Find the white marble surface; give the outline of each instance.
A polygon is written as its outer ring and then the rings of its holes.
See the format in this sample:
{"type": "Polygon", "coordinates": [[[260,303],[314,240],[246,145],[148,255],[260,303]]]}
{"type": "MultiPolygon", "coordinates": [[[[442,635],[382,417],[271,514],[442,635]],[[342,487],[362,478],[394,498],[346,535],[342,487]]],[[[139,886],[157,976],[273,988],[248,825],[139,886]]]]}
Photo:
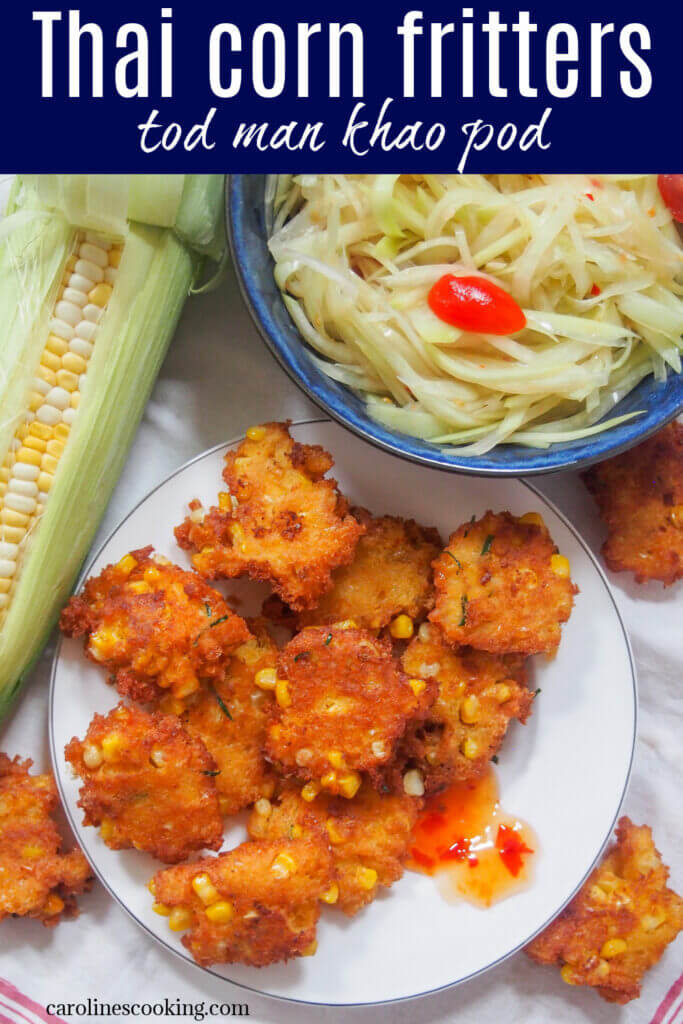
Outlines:
{"type": "MultiPolygon", "coordinates": [[[[98,888],[82,901],[82,916],[50,931],[33,922],[6,920],[0,927],[0,975],[42,1004],[97,997],[100,1001],[153,1001],[164,996],[189,1002],[248,1002],[253,1021],[307,1024],[353,1020],[407,1024],[448,1021],[476,1024],[523,1021],[535,1024],[574,1022],[648,1022],[682,967],[683,939],[647,977],[642,998],[623,1010],[604,1003],[591,991],[566,987],[554,970],[538,968],[521,955],[458,989],[388,1007],[342,1010],[294,1006],[263,998],[222,983],[168,956],[148,939],[98,888]]],[[[241,434],[251,423],[269,419],[304,418],[320,415],[278,368],[250,323],[231,274],[218,292],[189,302],[99,534],[101,539],[148,490],[188,458],[215,444],[241,434]]],[[[680,830],[681,738],[683,731],[681,585],[665,590],[657,584],[638,588],[623,575],[610,577],[633,643],[640,682],[640,726],[634,772],[624,808],[637,823],[650,823],[678,890],[683,889],[683,837],[680,830]]],[[[29,680],[10,720],[0,728],[0,749],[33,757],[39,769],[48,766],[46,711],[50,653],[48,649],[29,680]]],[[[603,536],[591,500],[575,474],[538,478],[534,481],[570,518],[596,550],[603,536]]],[[[581,757],[581,738],[577,736],[576,757],[581,757]]]]}

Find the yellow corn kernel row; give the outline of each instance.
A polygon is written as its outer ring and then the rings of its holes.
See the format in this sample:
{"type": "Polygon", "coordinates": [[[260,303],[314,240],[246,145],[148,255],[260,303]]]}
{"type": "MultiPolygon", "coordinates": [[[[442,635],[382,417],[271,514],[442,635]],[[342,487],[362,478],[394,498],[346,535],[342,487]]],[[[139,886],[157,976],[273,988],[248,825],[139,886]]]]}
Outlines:
{"type": "Polygon", "coordinates": [[[28,398],[26,411],[0,467],[0,624],[6,614],[17,579],[20,559],[25,541],[41,516],[78,409],[84,379],[98,331],[98,325],[105,311],[115,285],[122,249],[88,232],[79,236],[73,253],[68,260],[49,326],[45,345],[28,398]]]}

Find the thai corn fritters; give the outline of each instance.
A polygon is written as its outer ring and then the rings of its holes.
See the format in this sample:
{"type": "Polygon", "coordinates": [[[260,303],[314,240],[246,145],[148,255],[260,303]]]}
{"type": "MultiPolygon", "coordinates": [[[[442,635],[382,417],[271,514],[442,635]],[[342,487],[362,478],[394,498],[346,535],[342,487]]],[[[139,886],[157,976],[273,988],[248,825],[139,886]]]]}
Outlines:
{"type": "Polygon", "coordinates": [[[145,703],[158,701],[167,691],[180,699],[197,690],[202,679],[223,681],[230,654],[250,636],[245,622],[231,610],[221,595],[198,576],[152,554],[152,547],[130,553],[86,582],[82,593],[72,598],[61,615],[61,629],[68,637],[86,636],[85,650],[88,657],[109,671],[120,694],[145,703]]]}
{"type": "Polygon", "coordinates": [[[78,916],[75,896],[88,888],[92,878],[90,866],[80,849],[61,854],[62,841],[57,826],[50,816],[58,803],[57,789],[52,774],[30,775],[31,760],[10,759],[6,754],[0,752],[0,920],[9,915],[36,918],[48,926],[56,925],[63,917],[78,916]]]}
{"type": "Polygon", "coordinates": [[[334,883],[334,868],[328,846],[318,837],[270,842],[248,842],[224,854],[160,871],[149,884],[155,898],[154,910],[167,918],[172,931],[188,930],[181,940],[200,965],[238,962],[258,967],[315,952],[316,927],[322,899],[334,883]]]}
{"type": "Polygon", "coordinates": [[[65,757],[83,782],[78,803],[84,812],[83,824],[100,827],[103,840],[112,849],[134,848],[149,853],[165,863],[177,863],[196,850],[220,848],[223,837],[223,826],[214,776],[216,765],[203,744],[184,729],[177,718],[156,713],[149,714],[139,709],[120,705],[106,716],[95,715],[83,741],[73,738],[65,748],[65,757]]]}
{"type": "Polygon", "coordinates": [[[324,594],[315,608],[301,613],[297,617],[298,629],[311,625],[326,625],[352,618],[360,627],[376,631],[392,623],[392,633],[404,638],[412,632],[413,622],[422,620],[433,605],[432,562],[443,548],[437,530],[422,527],[413,521],[388,516],[374,517],[362,509],[354,509],[353,514],[367,532],[359,539],[353,562],[334,571],[332,589],[324,594]]]}
{"type": "Polygon", "coordinates": [[[449,642],[455,645],[467,645],[494,653],[553,654],[558,647],[561,635],[560,624],[569,619],[576,590],[571,581],[569,559],[559,554],[540,515],[532,512],[518,519],[507,512],[496,514],[488,511],[482,519],[464,524],[452,534],[445,550],[434,563],[436,605],[429,618],[441,628],[449,642]]]}
{"type": "Polygon", "coordinates": [[[598,505],[600,513],[607,526],[608,534],[602,550],[608,567],[615,572],[627,570],[634,572],[637,583],[658,579],[668,586],[683,577],[683,424],[675,421],[654,436],[626,453],[595,466],[583,474],[583,479],[598,505]]]}
{"type": "Polygon", "coordinates": [[[421,680],[408,680],[392,655],[390,644],[365,630],[338,625],[306,628],[292,640],[280,654],[275,685],[276,707],[267,731],[266,754],[284,774],[296,776],[351,799],[360,787],[362,770],[374,774],[393,757],[394,748],[412,717],[425,711],[434,692],[421,680]]]}
{"type": "Polygon", "coordinates": [[[347,504],[333,479],[322,479],[333,464],[333,458],[321,447],[295,443],[286,424],[271,423],[249,429],[244,443],[226,455],[223,475],[228,491],[219,495],[219,506],[204,512],[197,500],[190,503],[190,516],[174,531],[180,547],[194,552],[193,565],[207,578],[245,576],[270,583],[281,599],[296,610],[312,607],[332,584],[332,570],[351,561],[363,528],[349,513],[347,504]]]}
{"type": "Polygon", "coordinates": [[[321,831],[330,845],[336,870],[336,883],[324,898],[325,902],[338,906],[345,914],[352,916],[375,898],[381,888],[389,887],[402,876],[404,863],[408,853],[421,802],[406,795],[382,795],[366,783],[352,800],[320,794],[312,802],[304,800],[297,790],[287,789],[275,804],[265,799],[257,802],[248,823],[249,834],[255,839],[271,839],[314,835],[321,831]]]}
{"type": "Polygon", "coordinates": [[[511,720],[526,721],[531,712],[534,695],[527,687],[523,656],[515,655],[494,655],[467,647],[455,651],[445,641],[437,627],[425,624],[403,653],[402,666],[410,676],[434,679],[438,685],[438,692],[425,720],[409,726],[399,750],[397,765],[420,771],[426,794],[437,792],[454,782],[474,778],[484,771],[492,757],[500,748],[511,720]]]}
{"type": "Polygon", "coordinates": [[[218,773],[214,778],[223,815],[233,815],[262,796],[271,796],[276,780],[262,753],[269,710],[273,700],[273,694],[254,685],[255,676],[264,670],[274,672],[278,653],[261,622],[249,623],[254,635],[237,649],[230,660],[225,681],[204,688],[188,699],[186,710],[181,713],[181,719],[188,732],[202,740],[215,762],[218,773]]]}
{"type": "Polygon", "coordinates": [[[683,899],[666,886],[669,872],[653,842],[651,830],[648,826],[635,826],[628,817],[622,817],[616,830],[617,840],[575,898],[547,929],[526,947],[526,953],[539,963],[560,965],[562,979],[569,984],[594,986],[604,999],[610,1002],[624,1004],[639,996],[643,976],[658,960],[683,927],[683,899]]]}

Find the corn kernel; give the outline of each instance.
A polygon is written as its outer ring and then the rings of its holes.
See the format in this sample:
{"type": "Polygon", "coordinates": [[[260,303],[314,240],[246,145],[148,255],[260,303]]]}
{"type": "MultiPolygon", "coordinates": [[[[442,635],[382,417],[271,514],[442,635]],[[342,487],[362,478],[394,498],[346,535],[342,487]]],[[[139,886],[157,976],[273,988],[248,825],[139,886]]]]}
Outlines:
{"type": "Polygon", "coordinates": [[[478,744],[472,738],[467,738],[462,743],[460,748],[463,755],[468,759],[472,760],[476,758],[479,752],[478,744]]]}
{"type": "Polygon", "coordinates": [[[414,628],[413,620],[406,614],[400,614],[390,623],[390,635],[396,639],[408,639],[413,636],[414,628]]]}
{"type": "Polygon", "coordinates": [[[106,818],[101,821],[100,832],[101,837],[105,843],[113,839],[115,831],[113,822],[110,819],[106,818]]]}
{"type": "Polygon", "coordinates": [[[512,688],[507,684],[503,683],[501,684],[496,684],[494,692],[496,701],[501,704],[506,702],[512,697],[512,688]]]}
{"type": "Polygon", "coordinates": [[[16,458],[18,463],[19,462],[40,467],[42,458],[42,451],[45,446],[44,442],[38,442],[42,445],[42,449],[37,449],[33,444],[27,445],[26,441],[37,440],[27,437],[24,445],[18,450],[16,458]]]}
{"type": "Polygon", "coordinates": [[[171,913],[171,908],[167,905],[163,903],[159,902],[154,902],[152,905],[153,912],[161,916],[169,917],[171,913]]]}
{"type": "Polygon", "coordinates": [[[68,438],[70,433],[70,428],[67,424],[62,422],[57,424],[54,429],[55,437],[57,440],[62,442],[62,452],[63,450],[64,444],[68,438]]]}
{"type": "Polygon", "coordinates": [[[219,492],[218,496],[219,508],[225,511],[230,511],[232,508],[232,502],[230,493],[226,492],[219,492]]]}
{"type": "Polygon", "coordinates": [[[129,591],[135,594],[144,594],[152,592],[152,588],[143,580],[138,580],[129,584],[129,591]]]}
{"type": "Polygon", "coordinates": [[[47,441],[51,439],[53,435],[53,428],[46,424],[41,423],[36,419],[30,426],[28,431],[29,435],[39,438],[47,442],[47,441]]]}
{"type": "Polygon", "coordinates": [[[48,898],[43,908],[44,913],[48,916],[54,916],[62,911],[65,905],[63,900],[58,896],[52,893],[48,898]]]}
{"type": "Polygon", "coordinates": [[[521,516],[519,520],[521,523],[529,525],[535,525],[545,530],[545,523],[543,518],[538,512],[530,512],[521,516]]]}
{"type": "Polygon", "coordinates": [[[478,720],[480,707],[478,698],[474,695],[469,695],[462,703],[460,710],[460,717],[463,723],[468,724],[473,724],[478,720]]]}
{"type": "Polygon", "coordinates": [[[61,369],[56,376],[57,385],[69,393],[76,391],[79,385],[79,381],[78,376],[67,370],[61,369]]]}
{"type": "Polygon", "coordinates": [[[83,751],[83,760],[86,767],[92,770],[96,769],[102,764],[103,758],[101,750],[95,744],[85,744],[83,751]]]}
{"type": "Polygon", "coordinates": [[[568,559],[564,556],[560,554],[553,554],[550,561],[552,570],[556,575],[566,578],[570,576],[570,564],[568,559]]]}
{"type": "Polygon", "coordinates": [[[405,793],[410,796],[419,797],[424,796],[424,783],[422,775],[418,770],[413,769],[405,773],[403,777],[403,788],[405,793]]]}
{"type": "Polygon", "coordinates": [[[265,437],[266,433],[266,428],[263,426],[251,426],[246,432],[246,436],[249,440],[256,441],[260,441],[265,437]]]}
{"type": "Polygon", "coordinates": [[[184,703],[171,694],[167,694],[160,702],[159,707],[161,711],[165,714],[180,716],[183,712],[185,707],[184,703]]]}
{"type": "Polygon", "coordinates": [[[201,873],[194,877],[191,884],[194,891],[201,901],[207,906],[216,902],[221,896],[206,873],[201,873]]]}
{"type": "Polygon", "coordinates": [[[412,691],[417,698],[423,693],[426,688],[426,683],[424,680],[417,678],[408,679],[408,683],[412,691]]]}
{"type": "Polygon", "coordinates": [[[358,625],[356,621],[352,619],[347,619],[339,621],[334,624],[335,628],[343,630],[353,629],[357,629],[358,625]]]}
{"type": "Polygon", "coordinates": [[[148,882],[147,887],[148,890],[153,896],[156,895],[156,886],[155,881],[156,880],[152,879],[148,882]]]}
{"type": "Polygon", "coordinates": [[[137,565],[137,561],[132,554],[128,553],[122,558],[117,565],[117,569],[122,573],[128,576],[137,565]]]}
{"type": "Polygon", "coordinates": [[[3,508],[0,514],[0,520],[3,524],[11,527],[26,528],[29,522],[29,516],[25,514],[9,508],[3,508]]]}
{"type": "Polygon", "coordinates": [[[340,794],[348,799],[352,799],[358,791],[361,785],[361,777],[359,773],[355,772],[351,772],[340,777],[338,781],[338,786],[340,794]]]}
{"type": "Polygon", "coordinates": [[[339,895],[339,888],[337,883],[332,883],[329,889],[324,892],[321,897],[322,901],[328,904],[333,904],[337,902],[339,895]]]}
{"type": "Polygon", "coordinates": [[[109,733],[103,737],[101,744],[101,749],[103,760],[110,761],[115,759],[123,745],[123,739],[118,733],[109,733]]]}
{"type": "Polygon", "coordinates": [[[271,866],[271,870],[274,875],[279,878],[287,878],[296,868],[296,861],[287,853],[284,852],[277,855],[271,866]]]}
{"type": "Polygon", "coordinates": [[[569,964],[564,964],[560,972],[562,980],[566,983],[570,985],[575,985],[574,974],[572,966],[569,964]]]}
{"type": "Polygon", "coordinates": [[[189,696],[198,690],[200,686],[198,679],[195,676],[188,679],[172,685],[172,690],[173,694],[176,698],[181,700],[189,696]]]}
{"type": "Polygon", "coordinates": [[[287,679],[278,678],[275,687],[275,694],[278,705],[284,708],[290,706],[292,702],[289,690],[289,684],[287,679]]]}
{"type": "Polygon", "coordinates": [[[321,781],[322,788],[330,789],[336,784],[337,778],[337,774],[335,771],[331,771],[322,776],[321,781]]]}
{"type": "Polygon", "coordinates": [[[377,871],[372,868],[368,868],[360,866],[356,872],[356,879],[360,887],[365,890],[371,890],[376,885],[378,877],[377,871]]]}
{"type": "Polygon", "coordinates": [[[619,955],[625,952],[627,948],[627,944],[622,938],[613,938],[607,940],[603,945],[600,951],[600,956],[607,960],[619,955]]]}
{"type": "Polygon", "coordinates": [[[301,956],[305,957],[312,956],[317,952],[318,944],[317,940],[313,941],[301,951],[301,956]]]}
{"type": "Polygon", "coordinates": [[[337,750],[333,750],[328,753],[328,760],[332,767],[340,770],[345,768],[345,761],[342,752],[337,750]]]}
{"type": "Polygon", "coordinates": [[[78,376],[85,372],[87,368],[87,364],[83,357],[73,352],[69,351],[62,356],[62,365],[63,369],[78,376]]]}
{"type": "Polygon", "coordinates": [[[42,471],[53,476],[56,472],[58,466],[58,462],[56,457],[50,454],[44,454],[41,459],[40,466],[42,471]]]}
{"type": "Polygon", "coordinates": [[[270,815],[272,811],[272,805],[269,799],[261,798],[255,802],[254,806],[255,812],[261,816],[266,817],[270,815]]]}
{"type": "Polygon", "coordinates": [[[153,765],[158,768],[163,768],[166,762],[166,757],[162,748],[154,747],[150,754],[150,760],[153,765]]]}
{"type": "Polygon", "coordinates": [[[95,286],[88,294],[88,298],[89,302],[101,308],[105,307],[111,296],[113,290],[111,285],[105,282],[102,282],[95,285],[95,286]]]}
{"type": "Polygon", "coordinates": [[[45,852],[43,847],[35,844],[28,844],[22,848],[22,856],[28,859],[34,859],[42,856],[45,852]]]}
{"type": "Polygon", "coordinates": [[[19,451],[17,458],[18,461],[26,461],[19,458],[19,454],[26,449],[31,449],[40,453],[46,452],[47,442],[29,432],[29,435],[25,438],[23,447],[19,451]]]}
{"type": "Polygon", "coordinates": [[[307,802],[312,802],[320,792],[320,786],[317,782],[311,781],[303,786],[301,790],[301,798],[307,802]]]}
{"type": "Polygon", "coordinates": [[[254,682],[256,686],[263,690],[275,690],[277,681],[276,670],[273,668],[264,668],[257,672],[254,678],[254,682]]]}
{"type": "Polygon", "coordinates": [[[326,828],[330,841],[334,844],[340,844],[343,840],[343,836],[339,831],[336,824],[332,818],[328,818],[326,822],[326,828]]]}
{"type": "Polygon", "coordinates": [[[111,267],[118,268],[119,266],[122,253],[121,248],[113,247],[109,252],[109,263],[111,267]]]}
{"type": "Polygon", "coordinates": [[[175,907],[170,914],[168,920],[170,930],[176,932],[185,930],[190,927],[192,920],[192,914],[187,908],[179,907],[175,907]]]}
{"type": "Polygon", "coordinates": [[[68,352],[68,344],[65,340],[54,334],[49,334],[45,346],[48,351],[49,352],[57,356],[62,357],[68,352]]]}
{"type": "Polygon", "coordinates": [[[230,813],[232,813],[232,807],[230,799],[227,796],[221,795],[219,797],[219,808],[220,812],[223,816],[227,816],[230,813]]]}
{"type": "Polygon", "coordinates": [[[654,914],[646,914],[641,919],[641,924],[644,930],[648,932],[656,930],[660,925],[666,921],[666,914],[661,910],[654,914]]]}
{"type": "MultiPolygon", "coordinates": [[[[61,368],[61,356],[63,352],[56,353],[48,350],[44,350],[41,359],[41,364],[46,367],[55,372],[61,368]]],[[[65,346],[64,351],[69,347],[64,343],[65,346]]]]}
{"type": "Polygon", "coordinates": [[[288,837],[292,839],[297,839],[301,838],[303,834],[303,830],[300,825],[294,824],[289,827],[288,833],[288,837]]]}
{"type": "Polygon", "coordinates": [[[206,909],[205,913],[207,917],[212,923],[223,924],[228,923],[232,918],[234,914],[234,910],[233,905],[228,901],[224,900],[220,900],[214,903],[206,909]]]}

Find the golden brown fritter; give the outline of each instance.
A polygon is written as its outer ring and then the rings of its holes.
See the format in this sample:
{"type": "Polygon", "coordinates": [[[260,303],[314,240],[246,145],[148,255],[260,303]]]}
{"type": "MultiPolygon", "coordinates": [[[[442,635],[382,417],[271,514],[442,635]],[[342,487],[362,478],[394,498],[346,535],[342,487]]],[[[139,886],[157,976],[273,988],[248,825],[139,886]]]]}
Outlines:
{"type": "Polygon", "coordinates": [[[189,929],[182,941],[198,963],[205,966],[215,963],[242,963],[258,967],[315,952],[316,926],[320,911],[319,901],[334,882],[334,868],[328,847],[320,838],[311,836],[307,839],[248,842],[224,854],[160,871],[152,881],[156,911],[169,917],[171,930],[189,929]]]}
{"type": "Polygon", "coordinates": [[[434,604],[431,564],[442,548],[441,540],[436,530],[419,526],[415,521],[388,516],[374,517],[364,509],[353,509],[354,516],[365,528],[365,534],[359,539],[353,562],[334,571],[332,588],[324,594],[315,608],[299,613],[296,619],[297,629],[312,625],[326,625],[345,620],[353,620],[362,628],[378,631],[389,624],[400,613],[420,622],[434,604]]]}
{"type": "Polygon", "coordinates": [[[467,780],[482,775],[493,756],[500,748],[511,720],[526,721],[531,712],[534,695],[527,687],[523,656],[515,655],[494,655],[465,646],[456,652],[446,642],[435,625],[424,625],[419,635],[411,641],[402,658],[403,668],[410,676],[436,680],[438,693],[424,721],[410,725],[400,745],[391,785],[397,788],[400,774],[407,769],[416,769],[421,773],[426,794],[438,792],[454,782],[467,780]]]}
{"type": "Polygon", "coordinates": [[[65,757],[82,781],[79,804],[84,812],[83,824],[100,827],[103,840],[112,849],[134,848],[149,853],[165,863],[175,863],[186,858],[192,851],[221,848],[223,828],[214,776],[216,765],[203,744],[184,729],[177,718],[120,705],[105,716],[95,714],[83,742],[75,737],[66,746],[65,757]]]}
{"type": "Polygon", "coordinates": [[[219,495],[219,505],[204,513],[198,501],[190,503],[191,515],[174,531],[180,547],[194,552],[193,563],[202,575],[210,578],[247,576],[270,583],[283,601],[296,610],[312,607],[331,585],[333,569],[350,562],[363,528],[348,512],[348,506],[332,478],[322,479],[334,461],[322,447],[295,443],[289,432],[289,423],[270,423],[251,429],[238,449],[227,452],[223,476],[229,492],[219,495]]]}
{"type": "Polygon", "coordinates": [[[594,986],[603,999],[623,1005],[639,996],[643,975],[660,959],[668,945],[683,927],[683,899],[666,886],[669,872],[654,844],[649,826],[635,826],[628,817],[621,817],[616,831],[617,839],[574,899],[546,930],[526,947],[526,954],[539,963],[560,965],[563,980],[569,984],[594,986]]]}
{"type": "Polygon", "coordinates": [[[280,652],[275,713],[267,731],[266,754],[284,773],[320,783],[327,790],[352,798],[359,786],[361,770],[373,774],[390,760],[395,746],[412,717],[424,712],[433,696],[433,690],[418,681],[415,692],[392,654],[390,645],[367,631],[337,626],[305,628],[280,652]]]}
{"type": "Polygon", "coordinates": [[[292,838],[322,834],[330,845],[336,871],[336,884],[324,901],[335,905],[351,917],[376,897],[381,888],[389,887],[402,876],[421,802],[404,794],[383,796],[366,783],[352,800],[321,794],[311,802],[304,800],[296,789],[284,790],[276,804],[264,799],[256,804],[248,823],[249,834],[255,839],[292,838]]]}
{"type": "Polygon", "coordinates": [[[62,613],[60,627],[68,637],[86,635],[85,651],[89,658],[108,670],[120,694],[144,702],[157,702],[168,690],[180,699],[197,690],[201,680],[223,681],[230,654],[250,636],[245,622],[231,610],[220,593],[206,584],[197,573],[185,570],[153,554],[151,546],[130,553],[86,582],[81,594],[73,597],[62,613]]]}
{"type": "Polygon", "coordinates": [[[583,474],[584,481],[597,502],[600,513],[608,528],[608,535],[602,549],[606,563],[613,572],[632,570],[638,583],[658,579],[668,586],[683,577],[683,424],[674,421],[654,436],[627,452],[593,467],[583,474]]]}
{"type": "Polygon", "coordinates": [[[26,916],[42,920],[46,926],[56,925],[61,919],[79,915],[75,896],[89,888],[92,878],[90,866],[80,849],[61,854],[62,840],[51,814],[58,804],[57,790],[52,774],[30,775],[31,760],[10,759],[6,754],[0,752],[0,921],[7,916],[26,916]]]}
{"type": "Polygon", "coordinates": [[[273,701],[273,695],[255,685],[254,678],[261,670],[274,669],[277,661],[277,650],[261,621],[249,623],[254,635],[236,650],[229,662],[225,681],[203,688],[189,699],[181,719],[188,732],[202,740],[215,762],[218,774],[214,777],[223,815],[233,815],[262,796],[270,796],[274,790],[275,777],[263,754],[269,709],[273,701]]]}
{"type": "Polygon", "coordinates": [[[441,628],[449,642],[455,645],[467,645],[494,653],[553,654],[559,645],[561,624],[569,618],[576,589],[569,578],[569,560],[559,554],[541,517],[534,512],[517,519],[508,512],[496,514],[488,511],[482,519],[464,524],[452,534],[445,550],[434,563],[436,596],[436,605],[429,618],[441,628]]]}

